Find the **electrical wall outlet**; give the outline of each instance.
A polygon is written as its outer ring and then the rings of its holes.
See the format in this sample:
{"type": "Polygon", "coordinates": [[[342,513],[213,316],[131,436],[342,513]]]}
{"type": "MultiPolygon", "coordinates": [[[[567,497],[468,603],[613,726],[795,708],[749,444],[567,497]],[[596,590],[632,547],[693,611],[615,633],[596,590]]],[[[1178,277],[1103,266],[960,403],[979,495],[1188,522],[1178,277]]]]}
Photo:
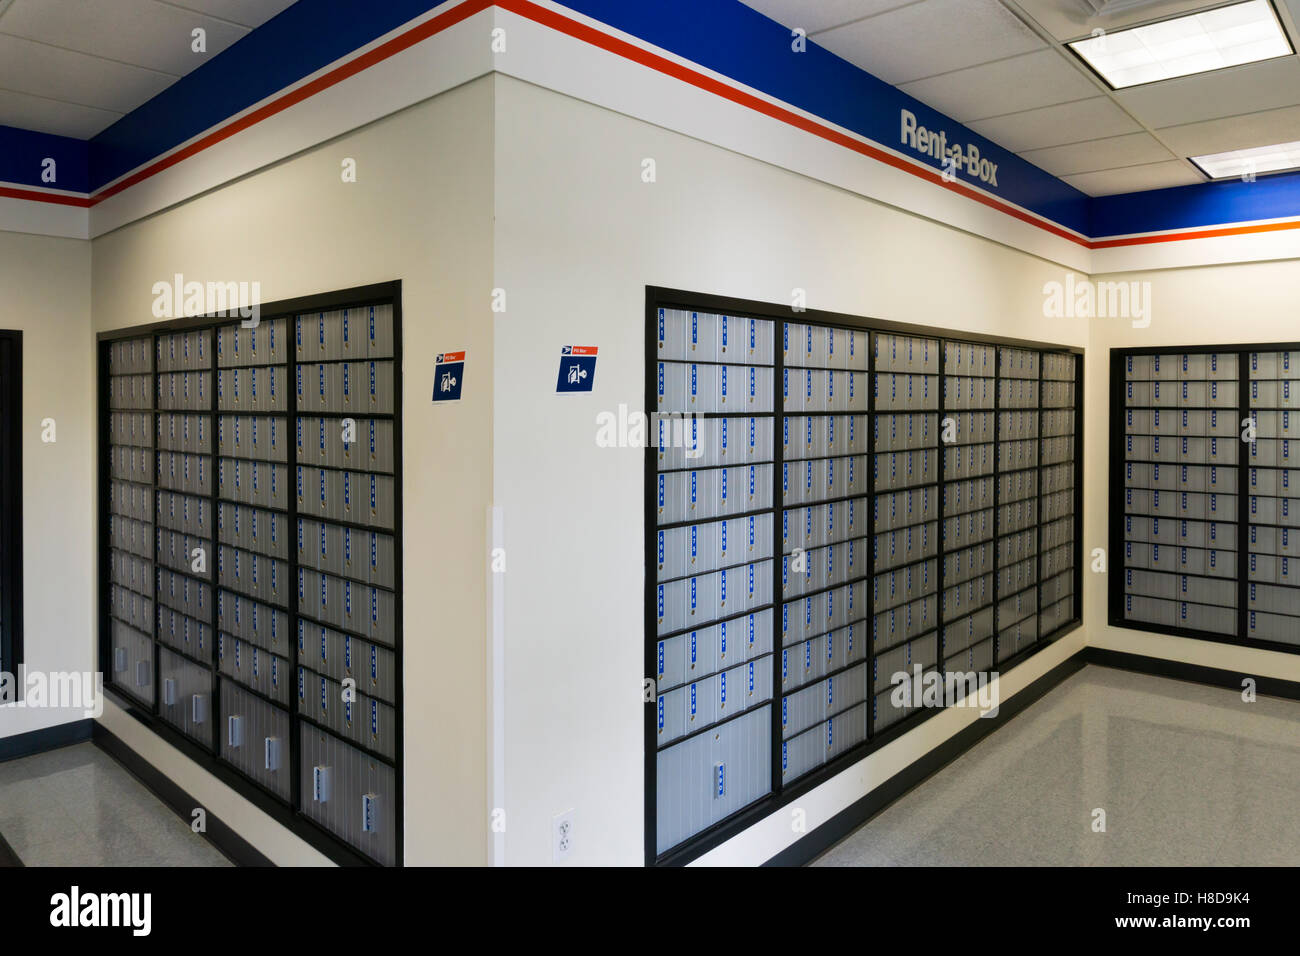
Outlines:
{"type": "Polygon", "coordinates": [[[574,810],[570,809],[554,816],[552,825],[553,849],[553,864],[559,864],[567,862],[573,851],[574,841],[574,810]]]}

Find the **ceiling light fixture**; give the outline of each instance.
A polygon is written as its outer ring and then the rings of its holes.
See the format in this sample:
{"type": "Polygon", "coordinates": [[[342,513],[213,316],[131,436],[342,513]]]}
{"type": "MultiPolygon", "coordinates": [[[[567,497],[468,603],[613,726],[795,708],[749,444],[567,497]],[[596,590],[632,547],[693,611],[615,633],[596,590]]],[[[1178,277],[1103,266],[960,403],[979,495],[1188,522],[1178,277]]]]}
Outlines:
{"type": "Polygon", "coordinates": [[[1289,55],[1293,51],[1269,0],[1248,0],[1243,2],[1108,33],[1099,31],[1091,37],[1071,42],[1067,45],[1075,52],[1115,90],[1289,55]]]}
{"type": "Polygon", "coordinates": [[[1300,169],[1300,141],[1281,144],[1230,151],[1190,158],[1211,179],[1249,178],[1255,175],[1287,170],[1300,169]]]}

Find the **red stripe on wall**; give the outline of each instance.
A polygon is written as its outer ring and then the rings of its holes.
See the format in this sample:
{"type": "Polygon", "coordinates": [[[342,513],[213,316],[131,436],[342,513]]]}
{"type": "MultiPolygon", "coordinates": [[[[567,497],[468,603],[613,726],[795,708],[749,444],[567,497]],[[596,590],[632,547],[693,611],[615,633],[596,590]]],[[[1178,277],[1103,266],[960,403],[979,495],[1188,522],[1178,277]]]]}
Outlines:
{"type": "Polygon", "coordinates": [[[91,201],[88,197],[48,193],[32,190],[0,186],[0,197],[36,201],[85,208],[91,206],[91,201]]]}
{"type": "Polygon", "coordinates": [[[103,189],[92,197],[90,204],[94,205],[210,147],[339,83],[492,6],[492,0],[468,0],[460,5],[421,24],[279,98],[259,108],[103,189]]]}
{"type": "Polygon", "coordinates": [[[938,171],[911,162],[713,78],[527,0],[469,0],[429,20],[151,164],[88,197],[67,196],[0,186],[0,196],[86,208],[93,206],[341,82],[494,5],[508,11],[705,91],[957,194],[1088,249],[1103,249],[1196,239],[1244,235],[1299,229],[1300,222],[1213,228],[1117,239],[1089,240],[957,181],[945,181],[938,171]]]}

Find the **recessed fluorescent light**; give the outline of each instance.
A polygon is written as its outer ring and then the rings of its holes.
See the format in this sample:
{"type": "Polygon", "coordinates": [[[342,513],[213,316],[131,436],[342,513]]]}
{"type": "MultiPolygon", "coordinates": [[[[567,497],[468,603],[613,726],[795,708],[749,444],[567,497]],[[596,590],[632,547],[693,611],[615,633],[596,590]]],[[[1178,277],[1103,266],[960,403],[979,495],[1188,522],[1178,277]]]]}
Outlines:
{"type": "Polygon", "coordinates": [[[1190,158],[1212,179],[1234,178],[1300,168],[1300,141],[1281,144],[1210,154],[1190,158]]]}
{"type": "Polygon", "coordinates": [[[1074,41],[1067,44],[1114,88],[1119,89],[1289,55],[1293,50],[1268,0],[1249,0],[1244,2],[1074,41]]]}

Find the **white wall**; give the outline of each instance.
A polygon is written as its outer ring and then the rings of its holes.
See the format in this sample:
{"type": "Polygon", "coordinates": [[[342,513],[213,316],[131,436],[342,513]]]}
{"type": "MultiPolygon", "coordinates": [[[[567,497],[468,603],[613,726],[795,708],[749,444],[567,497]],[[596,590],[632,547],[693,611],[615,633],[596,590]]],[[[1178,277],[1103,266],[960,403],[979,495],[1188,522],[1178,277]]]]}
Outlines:
{"type": "MultiPolygon", "coordinates": [[[[807,290],[809,308],[1085,346],[1086,324],[1049,324],[1041,317],[1043,283],[1064,278],[1059,267],[690,138],[505,77],[497,78],[496,284],[508,291],[508,312],[497,318],[494,490],[504,516],[508,569],[504,579],[506,860],[512,864],[549,864],[551,815],[575,808],[575,863],[639,865],[643,860],[643,450],[597,448],[594,417],[603,410],[643,408],[645,286],[656,285],[783,303],[796,286],[807,290]],[[559,349],[568,343],[600,346],[593,394],[554,394],[559,349]],[[642,159],[656,159],[657,183],[641,182],[642,159]]],[[[809,830],[960,728],[974,712],[942,714],[839,776],[805,801],[809,830]]],[[[709,855],[719,862],[761,862],[792,841],[788,818],[779,814],[709,855]]],[[[1003,697],[1083,646],[1080,629],[1004,678],[1003,697]]]]}
{"type": "MultiPolygon", "coordinates": [[[[403,281],[404,598],[406,862],[478,864],[487,859],[485,663],[486,597],[486,516],[489,503],[492,327],[490,317],[492,210],[492,78],[483,78],[93,241],[94,330],[108,330],[151,322],[152,284],[178,273],[196,281],[260,281],[263,302],[396,279],[403,281]],[[462,402],[452,409],[432,406],[434,353],[458,349],[470,352],[462,402]],[[344,184],[339,173],[344,156],[356,159],[358,182],[344,184]]],[[[193,795],[279,863],[317,863],[321,858],[230,790],[164,745],[134,720],[113,709],[104,723],[185,785],[193,795]]]]}
{"type": "MultiPolygon", "coordinates": [[[[22,330],[22,436],[24,661],[28,671],[85,673],[97,669],[94,654],[94,577],[97,560],[94,501],[96,481],[94,396],[95,360],[90,335],[90,247],[87,241],[0,232],[0,329],[22,330]],[[55,443],[42,442],[42,420],[55,419],[55,443]]],[[[86,718],[82,710],[24,708],[0,706],[0,738],[86,718]]]]}
{"type": "MultiPolygon", "coordinates": [[[[1109,349],[1114,348],[1152,348],[1216,344],[1288,342],[1298,339],[1295,290],[1300,283],[1300,261],[1289,260],[1095,276],[1096,281],[1150,282],[1151,325],[1137,330],[1127,320],[1093,320],[1090,341],[1093,360],[1087,370],[1088,382],[1085,415],[1085,456],[1090,480],[1085,484],[1086,548],[1108,548],[1107,532],[1109,457],[1109,349]]],[[[1085,602],[1090,644],[1104,648],[1296,681],[1300,679],[1300,655],[1289,654],[1107,626],[1106,575],[1085,573],[1085,602]]],[[[1117,558],[1111,556],[1112,574],[1117,558]]]]}

